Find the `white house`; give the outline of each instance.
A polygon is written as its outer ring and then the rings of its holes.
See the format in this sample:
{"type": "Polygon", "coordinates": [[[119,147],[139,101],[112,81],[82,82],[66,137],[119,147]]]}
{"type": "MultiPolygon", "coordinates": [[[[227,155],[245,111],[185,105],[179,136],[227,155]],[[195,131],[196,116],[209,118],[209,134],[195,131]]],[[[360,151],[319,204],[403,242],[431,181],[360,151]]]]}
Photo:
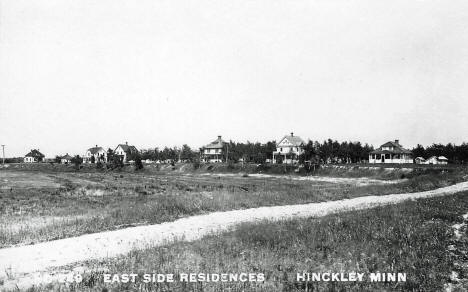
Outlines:
{"type": "Polygon", "coordinates": [[[210,143],[202,148],[202,160],[206,162],[222,162],[225,155],[225,148],[227,144],[222,138],[221,136],[217,136],[219,137],[214,141],[210,143]]]}
{"type": "Polygon", "coordinates": [[[276,147],[276,151],[273,152],[273,156],[272,163],[278,163],[280,159],[279,158],[280,156],[283,163],[294,164],[298,162],[299,155],[304,154],[304,150],[305,143],[300,136],[294,136],[294,133],[289,133],[291,134],[283,137],[279,142],[276,147]]]}
{"type": "Polygon", "coordinates": [[[98,147],[98,145],[94,146],[96,147],[89,148],[86,152],[84,156],[84,162],[88,163],[92,163],[93,161],[93,156],[94,158],[94,162],[107,162],[107,153],[102,147],[98,147]]]}
{"type": "Polygon", "coordinates": [[[25,155],[23,161],[26,163],[32,163],[39,162],[43,161],[45,156],[40,152],[36,149],[32,149],[29,153],[25,155]]]}
{"type": "Polygon", "coordinates": [[[62,156],[60,160],[61,162],[61,164],[68,164],[72,162],[70,161],[74,158],[67,153],[66,155],[62,156]]]}
{"type": "Polygon", "coordinates": [[[426,164],[440,164],[445,165],[443,164],[448,164],[448,159],[446,157],[442,156],[436,157],[438,156],[432,156],[426,160],[425,163],[426,164]]]}
{"type": "Polygon", "coordinates": [[[416,164],[425,164],[426,160],[422,157],[416,157],[414,160],[416,164]]]}
{"type": "Polygon", "coordinates": [[[376,150],[370,152],[369,157],[369,163],[396,163],[400,164],[405,163],[413,163],[412,153],[410,150],[403,148],[398,139],[394,141],[390,141],[382,145],[376,150]]]}
{"type": "Polygon", "coordinates": [[[116,147],[114,151],[114,155],[118,155],[116,156],[120,157],[121,161],[125,163],[132,159],[132,155],[139,153],[136,147],[132,145],[128,145],[128,142],[125,142],[125,144],[120,144],[116,147]]]}

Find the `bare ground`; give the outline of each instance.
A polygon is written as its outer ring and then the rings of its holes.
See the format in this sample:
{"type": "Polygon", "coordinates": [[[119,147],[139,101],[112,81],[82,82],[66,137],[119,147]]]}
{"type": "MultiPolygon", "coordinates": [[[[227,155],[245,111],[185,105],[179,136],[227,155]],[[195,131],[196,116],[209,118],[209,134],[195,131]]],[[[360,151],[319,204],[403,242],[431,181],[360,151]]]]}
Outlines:
{"type": "Polygon", "coordinates": [[[352,210],[366,209],[378,206],[398,203],[409,200],[449,195],[468,190],[468,181],[435,190],[414,193],[359,197],[352,199],[300,205],[293,205],[257,208],[224,212],[218,212],[185,218],[170,222],[160,224],[127,228],[119,230],[91,234],[32,245],[0,249],[0,279],[7,279],[5,283],[19,282],[35,273],[45,272],[49,269],[68,265],[88,260],[116,256],[127,253],[134,249],[142,249],[163,244],[176,240],[192,241],[211,233],[224,231],[240,223],[247,222],[253,222],[266,219],[271,220],[277,220],[306,217],[319,217],[334,213],[352,210]]]}

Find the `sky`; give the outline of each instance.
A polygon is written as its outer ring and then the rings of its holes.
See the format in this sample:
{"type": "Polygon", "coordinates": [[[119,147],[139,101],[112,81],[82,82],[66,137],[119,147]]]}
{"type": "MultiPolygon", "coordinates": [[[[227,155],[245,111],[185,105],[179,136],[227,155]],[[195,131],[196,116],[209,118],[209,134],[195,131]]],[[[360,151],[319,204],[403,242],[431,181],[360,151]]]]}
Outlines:
{"type": "Polygon", "coordinates": [[[81,155],[93,145],[113,148],[126,141],[140,149],[187,144],[195,149],[214,140],[220,135],[226,140],[260,142],[278,140],[290,131],[306,140],[332,139],[365,142],[378,146],[390,140],[399,139],[402,145],[411,148],[418,144],[468,142],[468,0],[459,1],[302,0],[255,0],[233,1],[207,0],[99,0],[1,0],[0,5],[0,144],[5,144],[5,157],[22,156],[35,147],[48,157],[68,153],[81,155]]]}

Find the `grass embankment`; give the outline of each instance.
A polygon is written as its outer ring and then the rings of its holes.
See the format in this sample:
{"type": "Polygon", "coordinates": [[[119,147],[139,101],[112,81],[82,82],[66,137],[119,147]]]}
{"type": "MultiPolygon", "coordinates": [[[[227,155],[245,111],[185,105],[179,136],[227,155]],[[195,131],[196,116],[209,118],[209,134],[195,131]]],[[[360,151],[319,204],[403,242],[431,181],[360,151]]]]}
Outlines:
{"type": "Polygon", "coordinates": [[[458,255],[447,251],[447,247],[455,241],[452,225],[463,221],[461,215],[468,212],[468,191],[452,196],[413,201],[401,204],[331,215],[318,219],[311,218],[278,222],[263,222],[255,224],[243,224],[234,230],[220,235],[214,235],[189,243],[181,242],[134,252],[122,257],[85,263],[84,282],[67,287],[62,284],[52,284],[32,291],[63,288],[67,290],[88,290],[99,291],[104,288],[110,291],[320,291],[441,291],[449,281],[452,270],[458,271],[463,278],[468,277],[468,268],[455,265],[457,258],[463,260],[463,253],[468,251],[468,235],[465,230],[464,239],[455,243],[460,250],[458,255]],[[103,283],[103,273],[153,273],[175,274],[186,273],[241,273],[263,273],[267,280],[262,283],[246,283],[240,282],[218,283],[142,283],[141,278],[135,283],[103,283]],[[296,282],[296,272],[356,272],[368,274],[375,272],[399,272],[407,274],[407,282],[376,283],[365,279],[361,282],[296,282]]]}
{"type": "Polygon", "coordinates": [[[53,178],[67,187],[55,188],[0,189],[0,247],[22,244],[28,244],[75,236],[143,224],[155,224],[170,221],[183,217],[212,212],[268,206],[309,203],[350,198],[369,195],[379,195],[427,190],[448,185],[460,180],[461,176],[452,174],[424,175],[412,178],[402,183],[393,185],[375,185],[361,186],[288,180],[269,179],[204,177],[168,176],[152,176],[133,174],[120,175],[96,173],[86,174],[63,174],[53,178]]]}

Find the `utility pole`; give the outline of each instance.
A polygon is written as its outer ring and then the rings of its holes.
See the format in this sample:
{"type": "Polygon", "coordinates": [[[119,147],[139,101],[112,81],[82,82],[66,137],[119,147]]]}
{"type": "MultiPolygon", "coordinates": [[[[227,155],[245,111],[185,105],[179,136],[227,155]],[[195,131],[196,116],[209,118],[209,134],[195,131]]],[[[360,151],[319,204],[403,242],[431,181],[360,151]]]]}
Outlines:
{"type": "Polygon", "coordinates": [[[3,168],[5,165],[5,153],[4,149],[5,145],[0,145],[2,146],[3,158],[3,168]]]}
{"type": "Polygon", "coordinates": [[[226,164],[228,161],[228,153],[229,149],[228,148],[229,144],[227,142],[226,144],[226,164]]]}

